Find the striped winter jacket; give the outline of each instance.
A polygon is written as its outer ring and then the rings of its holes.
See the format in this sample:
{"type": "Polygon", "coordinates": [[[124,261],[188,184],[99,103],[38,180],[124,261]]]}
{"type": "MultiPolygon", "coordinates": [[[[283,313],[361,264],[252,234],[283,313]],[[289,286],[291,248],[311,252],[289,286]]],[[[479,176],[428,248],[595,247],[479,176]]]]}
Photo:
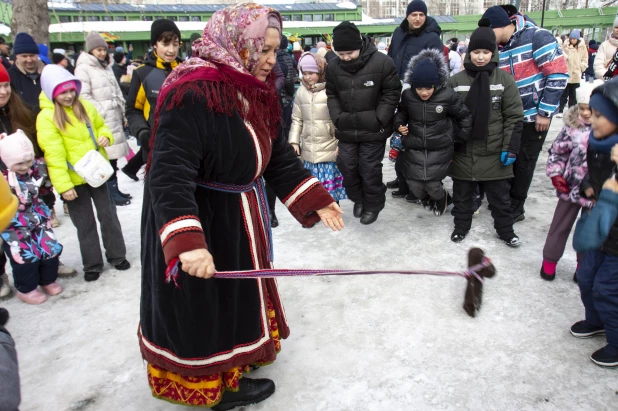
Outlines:
{"type": "Polygon", "coordinates": [[[529,21],[525,21],[522,16],[515,16],[516,30],[509,42],[500,49],[499,67],[514,76],[521,96],[524,109],[524,122],[535,122],[537,114],[548,117],[552,117],[558,107],[561,95],[569,78],[566,60],[560,47],[555,38],[549,31],[539,28],[529,21]]]}

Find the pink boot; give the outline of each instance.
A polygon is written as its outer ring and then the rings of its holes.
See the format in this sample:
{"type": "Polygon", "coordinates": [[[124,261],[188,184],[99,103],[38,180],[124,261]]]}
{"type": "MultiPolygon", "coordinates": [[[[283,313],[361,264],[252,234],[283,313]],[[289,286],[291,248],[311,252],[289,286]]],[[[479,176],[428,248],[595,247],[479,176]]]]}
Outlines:
{"type": "Polygon", "coordinates": [[[29,304],[36,305],[43,303],[47,300],[47,296],[38,290],[36,289],[32,291],[27,293],[22,293],[18,291],[16,293],[17,298],[29,304]]]}
{"type": "Polygon", "coordinates": [[[53,296],[60,294],[63,290],[62,286],[56,282],[52,283],[41,287],[48,295],[53,296]]]}

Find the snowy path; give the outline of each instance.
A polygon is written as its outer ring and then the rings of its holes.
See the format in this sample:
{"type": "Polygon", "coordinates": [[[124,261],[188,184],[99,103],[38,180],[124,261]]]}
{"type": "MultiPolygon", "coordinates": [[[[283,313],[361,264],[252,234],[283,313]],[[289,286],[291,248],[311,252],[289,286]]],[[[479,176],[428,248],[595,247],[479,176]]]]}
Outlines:
{"type": "MultiPolygon", "coordinates": [[[[399,268],[460,270],[465,267],[467,249],[475,245],[484,248],[498,268],[498,275],[487,282],[484,304],[478,318],[469,318],[461,308],[466,281],[460,278],[410,277],[392,276],[280,279],[279,284],[292,332],[276,362],[253,375],[275,379],[278,391],[268,400],[247,410],[618,410],[618,370],[599,368],[588,359],[591,353],[605,344],[604,337],[578,341],[567,332],[572,323],[584,317],[577,287],[571,280],[576,265],[574,252],[569,248],[558,267],[558,277],[552,284],[539,279],[542,248],[557,199],[545,172],[546,146],[538,165],[525,220],[515,227],[524,244],[518,249],[510,249],[496,238],[486,205],[474,220],[471,235],[460,245],[449,240],[453,222],[450,214],[438,218],[418,207],[390,198],[377,223],[363,227],[352,216],[352,203],[342,202],[347,226],[343,232],[333,234],[322,227],[302,229],[278,203],[279,228],[274,230],[276,267],[391,269],[399,268]]],[[[99,281],[87,284],[81,276],[61,281],[66,291],[40,306],[28,306],[14,298],[1,304],[12,313],[8,328],[16,340],[20,363],[23,411],[92,410],[154,411],[187,409],[151,398],[136,338],[140,295],[139,236],[142,185],[120,175],[120,187],[134,196],[133,205],[118,208],[132,269],[122,273],[107,267],[99,281]]],[[[56,209],[63,224],[56,231],[65,248],[63,263],[81,267],[75,231],[68,217],[62,215],[60,201],[56,209]]],[[[394,178],[393,164],[385,159],[385,180],[394,178]]],[[[563,124],[558,119],[552,128],[547,146],[563,124]]]]}

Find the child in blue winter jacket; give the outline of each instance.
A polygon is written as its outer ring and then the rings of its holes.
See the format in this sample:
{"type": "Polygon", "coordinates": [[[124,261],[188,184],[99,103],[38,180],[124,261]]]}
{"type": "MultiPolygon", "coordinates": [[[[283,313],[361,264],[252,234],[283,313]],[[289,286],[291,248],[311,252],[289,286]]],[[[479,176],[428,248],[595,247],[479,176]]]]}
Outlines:
{"type": "Polygon", "coordinates": [[[48,295],[56,295],[62,292],[62,288],[56,281],[58,273],[59,259],[62,247],[55,238],[51,223],[51,212],[39,195],[40,188],[48,179],[46,163],[34,158],[33,144],[21,130],[17,130],[13,135],[0,134],[0,157],[7,167],[4,174],[12,191],[19,200],[18,210],[9,227],[2,232],[3,246],[5,252],[10,257],[17,297],[28,304],[40,304],[47,299],[46,295],[37,289],[39,285],[48,295]]]}
{"type": "MultiPolygon", "coordinates": [[[[607,345],[591,354],[591,360],[601,366],[613,367],[618,366],[618,224],[614,222],[605,240],[600,248],[589,250],[584,253],[577,274],[577,279],[585,312],[585,319],[574,324],[571,328],[572,335],[579,338],[587,338],[599,334],[606,334],[607,345]]],[[[618,77],[596,88],[592,93],[589,106],[592,110],[591,124],[592,130],[590,134],[587,154],[588,172],[581,185],[581,191],[589,200],[598,201],[604,184],[614,173],[615,165],[611,157],[611,150],[618,142],[618,77]]]]}

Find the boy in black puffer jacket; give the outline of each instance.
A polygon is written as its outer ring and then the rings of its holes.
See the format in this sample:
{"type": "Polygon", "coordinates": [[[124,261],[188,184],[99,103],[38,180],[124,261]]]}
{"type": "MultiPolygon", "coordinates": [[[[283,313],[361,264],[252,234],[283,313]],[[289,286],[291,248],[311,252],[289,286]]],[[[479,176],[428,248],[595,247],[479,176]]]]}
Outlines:
{"type": "Polygon", "coordinates": [[[370,224],[376,221],[379,213],[384,208],[386,187],[382,182],[382,161],[384,157],[386,141],[392,133],[392,124],[395,110],[399,101],[401,85],[393,60],[389,57],[379,52],[366,36],[362,36],[354,24],[346,21],[337,26],[333,31],[333,46],[340,57],[329,62],[326,73],[326,92],[328,99],[327,103],[331,119],[335,127],[335,136],[339,140],[337,164],[344,178],[343,183],[348,196],[354,203],[354,216],[361,219],[361,224],[370,224]]]}
{"type": "Polygon", "coordinates": [[[441,51],[431,49],[422,52],[411,60],[404,78],[404,89],[394,123],[395,128],[403,135],[404,159],[404,174],[410,190],[417,198],[423,199],[424,205],[433,209],[436,216],[443,214],[451,201],[450,196],[443,188],[442,181],[447,175],[453,155],[453,141],[456,134],[459,139],[468,140],[472,122],[471,114],[455,91],[447,86],[449,71],[441,51]],[[457,132],[454,127],[454,122],[458,127],[457,132]]]}

